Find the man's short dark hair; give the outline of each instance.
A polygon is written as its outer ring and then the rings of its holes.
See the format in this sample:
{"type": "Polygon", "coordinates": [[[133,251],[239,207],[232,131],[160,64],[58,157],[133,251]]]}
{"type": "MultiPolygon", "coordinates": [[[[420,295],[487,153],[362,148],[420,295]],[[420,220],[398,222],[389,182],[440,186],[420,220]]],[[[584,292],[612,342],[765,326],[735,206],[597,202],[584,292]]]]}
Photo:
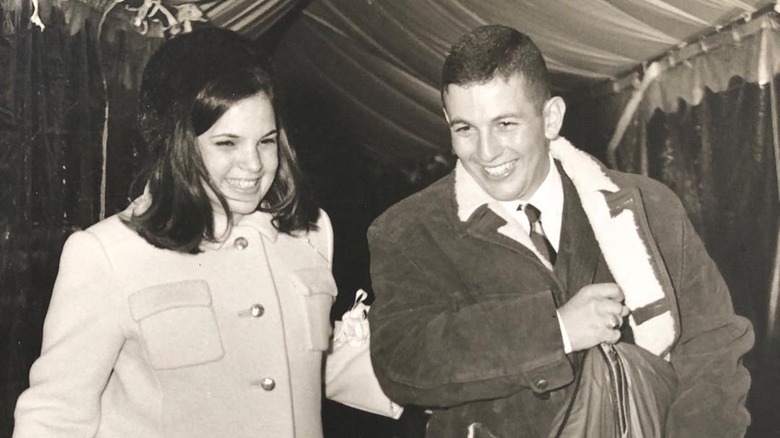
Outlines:
{"type": "Polygon", "coordinates": [[[521,75],[526,82],[530,97],[541,107],[551,97],[549,73],[541,52],[529,37],[513,28],[501,25],[484,25],[476,28],[461,37],[452,47],[443,65],[441,91],[443,99],[448,84],[463,86],[474,84],[483,84],[497,78],[509,79],[512,75],[521,75]]]}

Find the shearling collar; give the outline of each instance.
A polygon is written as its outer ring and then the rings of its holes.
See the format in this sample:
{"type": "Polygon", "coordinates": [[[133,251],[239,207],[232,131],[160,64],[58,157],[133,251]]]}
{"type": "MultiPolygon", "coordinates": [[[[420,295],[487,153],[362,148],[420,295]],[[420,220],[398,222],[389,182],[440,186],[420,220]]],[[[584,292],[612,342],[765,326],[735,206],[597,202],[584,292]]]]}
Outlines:
{"type": "MultiPolygon", "coordinates": [[[[653,259],[649,248],[656,246],[650,231],[642,228],[639,224],[646,222],[646,217],[639,217],[644,212],[624,206],[642,204],[638,190],[619,187],[608,175],[604,166],[590,155],[575,148],[562,136],[550,142],[550,152],[553,158],[559,161],[564,171],[572,181],[605,260],[616,282],[624,292],[626,305],[632,312],[629,321],[633,330],[636,344],[657,355],[668,358],[668,353],[679,335],[679,321],[675,312],[676,299],[662,261],[653,259]],[[638,318],[637,315],[648,314],[645,309],[661,309],[646,318],[638,318]],[[620,204],[614,203],[615,199],[623,199],[620,204]]],[[[477,183],[458,161],[455,171],[455,195],[459,219],[465,223],[480,206],[487,204],[488,208],[506,220],[507,224],[496,231],[519,241],[533,251],[533,246],[524,230],[512,220],[507,219],[505,211],[477,183]]]]}
{"type": "Polygon", "coordinates": [[[501,202],[495,199],[482,189],[476,181],[468,172],[459,159],[454,170],[455,178],[454,188],[458,217],[461,222],[468,222],[476,210],[485,204],[491,211],[504,220],[505,224],[496,231],[520,243],[536,255],[540,262],[552,272],[553,267],[547,259],[539,253],[531,240],[527,231],[511,215],[501,204],[501,202]]]}
{"type": "Polygon", "coordinates": [[[474,178],[467,171],[460,160],[458,160],[455,167],[455,196],[456,200],[458,217],[461,222],[466,222],[478,207],[485,205],[497,204],[497,201],[481,188],[474,178]]]}

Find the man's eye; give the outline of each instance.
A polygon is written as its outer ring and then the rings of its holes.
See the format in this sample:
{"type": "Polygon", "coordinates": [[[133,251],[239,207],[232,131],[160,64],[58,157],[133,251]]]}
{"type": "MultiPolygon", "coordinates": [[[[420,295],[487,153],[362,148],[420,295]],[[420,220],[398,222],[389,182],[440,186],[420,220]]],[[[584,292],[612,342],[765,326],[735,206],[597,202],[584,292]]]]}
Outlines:
{"type": "Polygon", "coordinates": [[[470,131],[471,127],[467,126],[459,126],[454,129],[454,131],[457,133],[466,133],[470,131]]]}
{"type": "Polygon", "coordinates": [[[501,121],[500,123],[499,121],[499,126],[503,128],[514,126],[516,125],[516,123],[511,121],[501,121]]]}

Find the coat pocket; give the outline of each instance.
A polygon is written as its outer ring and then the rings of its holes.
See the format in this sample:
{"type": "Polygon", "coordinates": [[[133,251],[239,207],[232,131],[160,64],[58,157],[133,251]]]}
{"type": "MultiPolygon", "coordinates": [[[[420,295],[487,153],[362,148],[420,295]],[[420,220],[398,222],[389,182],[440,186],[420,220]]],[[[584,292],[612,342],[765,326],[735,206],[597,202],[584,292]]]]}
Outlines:
{"type": "Polygon", "coordinates": [[[219,360],[225,355],[212,304],[210,291],[207,282],[200,280],[191,280],[153,286],[133,293],[128,299],[132,316],[139,325],[144,349],[153,367],[162,370],[190,366],[219,360]]]}
{"type": "Polygon", "coordinates": [[[309,350],[323,351],[328,349],[331,332],[330,317],[330,309],[337,294],[337,287],[330,271],[325,268],[313,268],[294,271],[290,275],[293,287],[303,297],[309,350]]]}

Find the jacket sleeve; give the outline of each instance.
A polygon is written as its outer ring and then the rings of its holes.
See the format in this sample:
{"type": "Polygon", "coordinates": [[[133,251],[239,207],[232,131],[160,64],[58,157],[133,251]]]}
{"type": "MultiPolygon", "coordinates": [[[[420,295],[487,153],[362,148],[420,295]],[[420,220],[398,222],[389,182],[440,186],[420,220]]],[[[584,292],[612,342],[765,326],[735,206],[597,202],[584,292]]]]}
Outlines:
{"type": "Polygon", "coordinates": [[[523,390],[542,392],[559,388],[573,381],[572,367],[564,351],[554,300],[550,291],[511,294],[494,300],[469,300],[469,292],[458,278],[460,273],[423,233],[385,233],[375,224],[369,230],[372,286],[376,296],[369,317],[371,329],[371,356],[376,375],[385,393],[396,403],[433,407],[447,407],[473,401],[501,398],[523,390]]]}
{"type": "Polygon", "coordinates": [[[754,333],[750,322],[734,313],[729,290],[680,204],[682,255],[680,259],[677,293],[681,324],[681,337],[671,352],[671,362],[679,378],[679,387],[667,419],[667,436],[672,438],[695,437],[743,437],[751,418],[744,405],[750,384],[750,375],[742,363],[742,357],[753,347],[754,333]]]}
{"type": "Polygon", "coordinates": [[[117,285],[112,274],[112,268],[98,239],[89,232],[77,232],[67,240],[61,257],[60,266],[43,329],[42,353],[33,365],[30,374],[30,387],[19,398],[16,406],[14,438],[51,436],[62,437],[82,437],[94,435],[100,422],[100,398],[123,342],[123,336],[119,326],[117,285]]]}

